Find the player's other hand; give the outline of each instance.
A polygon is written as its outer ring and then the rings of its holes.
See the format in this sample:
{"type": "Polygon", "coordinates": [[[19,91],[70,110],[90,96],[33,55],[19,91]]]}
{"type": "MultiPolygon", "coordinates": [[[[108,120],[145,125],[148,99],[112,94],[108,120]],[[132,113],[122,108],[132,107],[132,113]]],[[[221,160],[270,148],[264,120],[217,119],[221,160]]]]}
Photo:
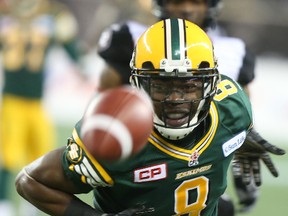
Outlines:
{"type": "Polygon", "coordinates": [[[141,205],[135,207],[129,208],[121,212],[114,214],[110,214],[112,213],[107,214],[105,213],[100,216],[138,216],[138,215],[140,216],[153,211],[153,209],[148,208],[150,209],[145,208],[145,206],[141,205]]]}
{"type": "Polygon", "coordinates": [[[248,185],[244,184],[242,178],[240,177],[236,178],[234,175],[234,184],[237,197],[238,195],[239,203],[239,208],[236,210],[241,213],[242,213],[251,211],[256,205],[258,198],[259,194],[258,187],[255,186],[254,182],[252,182],[248,185]]]}
{"type": "Polygon", "coordinates": [[[274,177],[278,177],[278,172],[270,157],[269,153],[276,155],[285,155],[286,151],[273,145],[260,136],[258,132],[252,129],[250,133],[248,134],[244,143],[240,149],[235,152],[235,157],[233,161],[232,166],[234,176],[238,177],[242,176],[244,184],[249,184],[254,177],[255,184],[260,187],[261,184],[260,161],[261,159],[274,177]]]}

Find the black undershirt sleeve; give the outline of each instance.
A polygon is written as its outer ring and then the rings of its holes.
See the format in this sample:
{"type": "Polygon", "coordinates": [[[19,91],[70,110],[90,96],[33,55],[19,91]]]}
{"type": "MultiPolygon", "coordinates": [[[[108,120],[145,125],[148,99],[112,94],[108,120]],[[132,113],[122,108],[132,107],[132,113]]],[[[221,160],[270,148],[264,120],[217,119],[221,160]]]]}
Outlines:
{"type": "Polygon", "coordinates": [[[246,48],[246,53],[243,59],[243,63],[241,68],[240,71],[237,81],[242,85],[246,85],[250,83],[255,77],[255,56],[250,50],[246,48]]]}

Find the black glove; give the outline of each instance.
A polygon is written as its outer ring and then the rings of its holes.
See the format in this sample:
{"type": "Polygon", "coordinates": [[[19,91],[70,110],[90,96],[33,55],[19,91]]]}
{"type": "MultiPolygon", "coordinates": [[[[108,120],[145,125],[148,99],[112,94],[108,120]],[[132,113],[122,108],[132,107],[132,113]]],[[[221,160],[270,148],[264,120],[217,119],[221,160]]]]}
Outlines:
{"type": "Polygon", "coordinates": [[[115,214],[111,213],[105,213],[100,216],[138,216],[146,214],[154,211],[153,207],[148,209],[144,207],[146,206],[140,205],[140,206],[136,206],[136,207],[129,208],[121,212],[115,214]]]}
{"type": "Polygon", "coordinates": [[[257,188],[253,182],[252,182],[248,185],[244,184],[242,178],[243,177],[236,177],[233,172],[233,169],[232,171],[233,177],[235,189],[239,202],[239,209],[237,209],[237,211],[242,213],[251,211],[255,206],[259,195],[258,186],[257,188]]]}
{"type": "Polygon", "coordinates": [[[277,155],[285,155],[285,150],[279,148],[271,144],[261,137],[258,132],[257,133],[253,128],[249,134],[248,134],[244,143],[241,148],[236,151],[232,166],[234,176],[238,177],[242,177],[245,184],[250,184],[252,177],[254,177],[255,184],[259,186],[261,185],[260,164],[260,159],[262,160],[269,170],[274,177],[278,177],[278,172],[271,159],[268,153],[271,153],[277,155]]]}
{"type": "Polygon", "coordinates": [[[119,213],[104,213],[97,209],[93,208],[78,198],[74,197],[66,209],[63,215],[66,216],[115,216],[140,216],[147,213],[154,211],[154,208],[145,208],[145,206],[140,204],[134,207],[129,208],[119,213]]]}

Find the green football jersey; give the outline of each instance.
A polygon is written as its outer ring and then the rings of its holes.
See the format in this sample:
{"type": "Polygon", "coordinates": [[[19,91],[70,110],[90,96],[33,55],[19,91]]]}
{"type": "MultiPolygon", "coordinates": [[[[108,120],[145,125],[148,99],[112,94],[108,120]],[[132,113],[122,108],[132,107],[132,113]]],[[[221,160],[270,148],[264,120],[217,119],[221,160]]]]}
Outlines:
{"type": "Polygon", "coordinates": [[[141,203],[147,208],[147,215],[161,216],[182,215],[196,216],[200,215],[211,216],[217,215],[217,207],[218,199],[224,192],[227,186],[227,170],[232,159],[234,151],[242,145],[248,132],[252,126],[252,113],[249,100],[241,88],[232,80],[223,76],[219,86],[217,94],[211,104],[209,116],[206,121],[197,127],[191,135],[179,141],[168,140],[161,136],[155,129],[151,134],[144,149],[134,156],[126,160],[115,163],[99,161],[95,159],[86,151],[80,135],[81,120],[76,126],[73,132],[73,138],[74,142],[70,142],[63,156],[63,166],[66,174],[80,187],[94,189],[95,201],[95,207],[100,209],[104,212],[118,212],[141,203]]]}

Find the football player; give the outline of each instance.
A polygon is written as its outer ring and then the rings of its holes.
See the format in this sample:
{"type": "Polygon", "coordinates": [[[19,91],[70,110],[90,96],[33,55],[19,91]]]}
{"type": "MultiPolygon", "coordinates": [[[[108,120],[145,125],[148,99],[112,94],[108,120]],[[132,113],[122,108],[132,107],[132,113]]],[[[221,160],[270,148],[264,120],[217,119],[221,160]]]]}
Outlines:
{"type": "MultiPolygon", "coordinates": [[[[240,38],[228,37],[222,34],[217,25],[216,19],[224,3],[220,0],[153,0],[154,7],[153,12],[159,20],[171,17],[181,18],[189,20],[195,23],[205,30],[211,39],[215,50],[215,55],[218,60],[218,68],[220,73],[227,75],[233,79],[237,80],[249,96],[249,84],[254,80],[255,57],[247,48],[245,44],[240,38]]],[[[99,89],[104,89],[127,83],[129,82],[129,62],[134,45],[142,32],[145,30],[146,26],[132,21],[127,21],[126,23],[114,24],[103,32],[100,38],[98,48],[98,54],[106,61],[107,66],[102,73],[99,89]]],[[[233,164],[234,182],[240,205],[240,211],[246,211],[251,209],[254,205],[257,199],[258,194],[256,186],[252,183],[248,185],[243,184],[241,175],[237,170],[239,160],[235,160],[233,164]]],[[[219,210],[223,216],[227,215],[230,216],[234,214],[234,206],[229,197],[225,196],[227,198],[220,199],[220,203],[225,206],[219,206],[219,210]]],[[[268,146],[272,146],[253,129],[248,135],[255,145],[260,142],[265,142],[268,146]]]]}
{"type": "Polygon", "coordinates": [[[48,51],[52,44],[62,45],[70,56],[72,60],[76,60],[79,54],[76,45],[77,24],[74,16],[68,8],[62,4],[48,0],[7,0],[5,3],[5,13],[0,15],[0,48],[2,55],[2,60],[1,64],[5,79],[3,83],[2,100],[0,112],[0,126],[1,130],[0,151],[0,210],[4,216],[10,216],[8,204],[4,201],[8,201],[9,177],[11,174],[19,171],[23,165],[34,160],[49,150],[54,149],[54,130],[41,101],[43,95],[44,81],[44,66],[48,51]]]}
{"type": "MultiPolygon", "coordinates": [[[[48,153],[24,168],[17,177],[16,184],[18,193],[30,202],[46,213],[57,216],[152,215],[203,215],[207,216],[218,215],[218,199],[225,191],[227,184],[226,178],[229,165],[235,152],[244,160],[256,162],[263,159],[271,170],[275,170],[268,153],[262,145],[258,148],[244,143],[247,135],[253,126],[253,117],[249,99],[240,86],[232,79],[224,75],[219,74],[211,40],[203,30],[191,22],[181,19],[167,19],[158,22],[150,27],[140,38],[137,42],[131,62],[132,73],[131,84],[146,92],[152,100],[154,109],[154,128],[144,148],[134,156],[127,159],[112,163],[94,158],[87,151],[81,137],[81,120],[77,123],[66,147],[62,147],[48,153]],[[77,198],[75,194],[86,193],[93,190],[94,194],[94,209],[77,198]]],[[[258,168],[255,173],[257,179],[260,175],[258,168]]]]}

